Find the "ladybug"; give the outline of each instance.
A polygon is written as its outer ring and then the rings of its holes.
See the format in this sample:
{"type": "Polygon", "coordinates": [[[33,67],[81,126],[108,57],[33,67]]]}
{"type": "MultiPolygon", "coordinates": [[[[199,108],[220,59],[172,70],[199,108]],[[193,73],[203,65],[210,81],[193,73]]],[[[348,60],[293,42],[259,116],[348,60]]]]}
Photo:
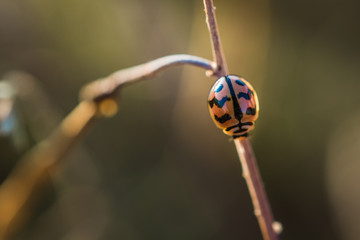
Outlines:
{"type": "Polygon", "coordinates": [[[244,79],[235,75],[227,75],[218,79],[213,86],[210,91],[208,99],[208,103],[210,114],[215,123],[219,128],[223,129],[224,133],[234,138],[245,137],[249,134],[247,133],[254,128],[254,123],[258,116],[258,112],[259,108],[257,95],[250,83],[249,83],[244,79]]]}

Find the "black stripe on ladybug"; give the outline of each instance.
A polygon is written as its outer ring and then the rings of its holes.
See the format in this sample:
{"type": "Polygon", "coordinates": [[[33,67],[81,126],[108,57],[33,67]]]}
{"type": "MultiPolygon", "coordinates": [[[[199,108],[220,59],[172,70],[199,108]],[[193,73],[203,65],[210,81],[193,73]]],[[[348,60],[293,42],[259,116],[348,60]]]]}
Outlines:
{"type": "Polygon", "coordinates": [[[211,108],[212,108],[214,104],[218,107],[220,108],[223,107],[226,102],[226,101],[230,101],[231,99],[227,97],[224,97],[220,100],[219,100],[214,97],[212,100],[208,101],[211,108]]]}

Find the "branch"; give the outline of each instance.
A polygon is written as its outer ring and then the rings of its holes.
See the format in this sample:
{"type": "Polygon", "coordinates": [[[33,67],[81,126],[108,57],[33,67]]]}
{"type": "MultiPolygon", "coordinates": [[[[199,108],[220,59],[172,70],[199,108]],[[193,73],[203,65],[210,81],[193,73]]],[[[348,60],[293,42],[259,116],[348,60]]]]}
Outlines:
{"type": "Polygon", "coordinates": [[[151,61],[147,63],[125,69],[117,71],[113,73],[107,77],[93,82],[89,84],[82,89],[80,94],[80,98],[84,100],[97,100],[105,98],[109,96],[115,95],[119,88],[127,84],[134,83],[144,78],[152,77],[159,72],[171,67],[186,64],[196,66],[211,71],[215,71],[215,63],[209,60],[195,56],[183,54],[179,54],[175,55],[171,55],[159,58],[151,61]]]}
{"type": "MultiPolygon", "coordinates": [[[[254,212],[257,218],[264,240],[277,240],[278,236],[273,229],[273,224],[279,228],[280,224],[276,222],[274,222],[272,212],[266,195],[253,151],[250,143],[246,137],[240,138],[234,139],[234,141],[237,151],[243,170],[243,175],[247,183],[254,208],[254,212]]],[[[206,20],[211,38],[213,55],[214,60],[217,66],[217,70],[213,74],[218,77],[229,75],[221,44],[219,32],[214,11],[213,0],[204,0],[205,11],[206,15],[206,20]]]]}
{"type": "Polygon", "coordinates": [[[257,218],[264,240],[274,240],[278,239],[277,233],[275,233],[274,228],[277,227],[277,228],[281,227],[278,222],[274,222],[272,213],[271,208],[266,195],[261,177],[251,145],[247,138],[238,138],[233,140],[234,141],[240,160],[243,170],[243,176],[245,179],[247,184],[254,208],[254,213],[257,218]]]}
{"type": "Polygon", "coordinates": [[[90,126],[99,116],[113,116],[117,111],[117,104],[113,98],[119,89],[126,84],[129,84],[146,77],[152,77],[157,73],[171,67],[181,65],[187,64],[203,68],[209,71],[213,71],[215,64],[208,60],[199,57],[188,55],[169,55],[143,64],[115,72],[108,77],[93,82],[84,87],[80,94],[82,100],[74,110],[63,120],[58,128],[46,139],[39,143],[24,156],[0,187],[0,239],[5,239],[17,228],[20,222],[26,221],[26,214],[32,207],[27,205],[32,199],[34,193],[51,182],[50,177],[52,171],[55,170],[70,150],[77,143],[81,136],[88,132],[90,126]]]}
{"type": "Polygon", "coordinates": [[[228,74],[228,70],[225,57],[224,54],[221,43],[220,36],[217,24],[215,13],[215,8],[212,0],[204,0],[205,11],[206,17],[206,21],[208,28],[212,45],[212,52],[214,61],[216,65],[216,71],[213,72],[213,75],[218,77],[219,78],[228,74]]]}

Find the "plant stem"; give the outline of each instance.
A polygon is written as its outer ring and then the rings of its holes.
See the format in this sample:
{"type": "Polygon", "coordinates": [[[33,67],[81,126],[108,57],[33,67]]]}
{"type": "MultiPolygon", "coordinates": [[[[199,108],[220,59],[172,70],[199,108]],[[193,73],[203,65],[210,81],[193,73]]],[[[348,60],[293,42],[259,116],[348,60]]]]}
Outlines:
{"type": "Polygon", "coordinates": [[[114,95],[118,90],[121,87],[126,84],[137,82],[139,80],[148,77],[153,77],[157,73],[171,67],[186,64],[204,68],[205,70],[214,71],[215,67],[215,63],[209,60],[200,57],[184,54],[177,54],[175,55],[171,55],[159,58],[143,64],[128,68],[117,71],[105,78],[92,82],[84,87],[81,91],[80,96],[81,99],[90,100],[95,100],[114,95]]]}
{"type": "MultiPolygon", "coordinates": [[[[274,232],[273,225],[274,221],[271,209],[266,195],[253,151],[250,143],[247,138],[236,138],[234,141],[243,170],[243,176],[246,180],[254,208],[254,212],[257,217],[262,234],[264,240],[278,240],[278,235],[274,232]]],[[[212,48],[214,61],[217,65],[217,71],[213,73],[215,76],[220,77],[229,74],[221,44],[219,32],[216,21],[215,13],[214,12],[215,8],[213,4],[213,0],[204,0],[205,11],[206,15],[206,20],[211,38],[212,48]]]]}
{"type": "Polygon", "coordinates": [[[273,229],[273,224],[274,222],[272,212],[263,185],[261,177],[251,145],[247,138],[238,138],[234,140],[237,151],[243,170],[243,176],[245,179],[247,184],[254,208],[254,214],[256,215],[264,240],[275,240],[279,238],[273,229]]]}
{"type": "Polygon", "coordinates": [[[212,0],[204,0],[205,11],[206,17],[206,21],[208,28],[210,36],[211,41],[212,51],[214,61],[216,64],[216,71],[213,72],[213,75],[219,77],[223,76],[228,74],[228,69],[221,42],[215,14],[215,8],[212,0]]]}

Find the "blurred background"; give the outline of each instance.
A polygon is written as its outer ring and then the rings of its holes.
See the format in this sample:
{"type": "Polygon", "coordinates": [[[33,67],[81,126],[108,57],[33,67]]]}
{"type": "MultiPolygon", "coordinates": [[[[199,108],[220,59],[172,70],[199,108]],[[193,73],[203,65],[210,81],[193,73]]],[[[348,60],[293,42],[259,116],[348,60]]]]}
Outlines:
{"type": "MultiPolygon", "coordinates": [[[[153,79],[130,86],[121,92],[119,113],[113,118],[100,120],[54,175],[51,187],[43,193],[27,222],[16,233],[12,238],[33,240],[50,239],[68,240],[81,239],[126,239],[131,240],[164,239],[246,239],[261,240],[260,233],[233,143],[211,121],[207,107],[207,94],[215,79],[206,78],[203,70],[188,66],[170,69],[153,79]]],[[[282,239],[360,240],[360,174],[360,80],[360,28],[360,2],[352,0],[338,1],[316,1],[254,0],[218,1],[216,5],[218,22],[230,72],[245,77],[256,88],[260,102],[260,116],[250,137],[276,219],[284,224],[282,239]]],[[[22,154],[50,133],[64,116],[76,106],[80,89],[84,84],[107,75],[116,70],[139,64],[168,54],[185,53],[211,58],[210,43],[204,17],[202,1],[148,0],[93,0],[81,1],[59,0],[0,0],[0,74],[5,81],[10,70],[21,70],[35,76],[17,85],[20,89],[10,90],[6,80],[0,87],[0,96],[4,117],[0,129],[0,178],[2,182],[19,160],[22,154]]]]}

